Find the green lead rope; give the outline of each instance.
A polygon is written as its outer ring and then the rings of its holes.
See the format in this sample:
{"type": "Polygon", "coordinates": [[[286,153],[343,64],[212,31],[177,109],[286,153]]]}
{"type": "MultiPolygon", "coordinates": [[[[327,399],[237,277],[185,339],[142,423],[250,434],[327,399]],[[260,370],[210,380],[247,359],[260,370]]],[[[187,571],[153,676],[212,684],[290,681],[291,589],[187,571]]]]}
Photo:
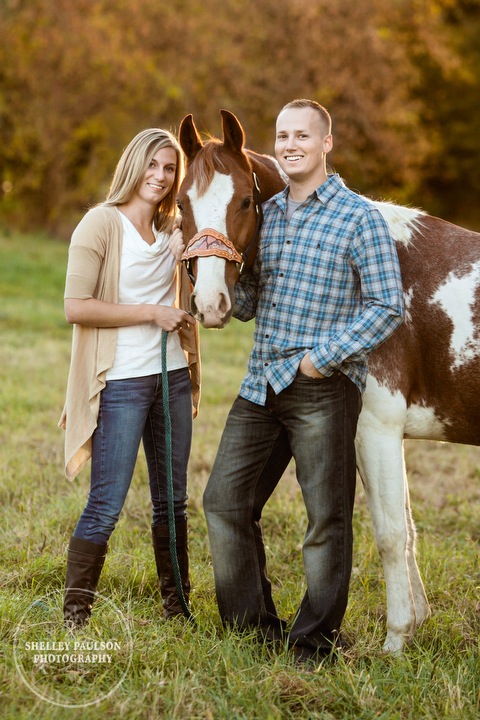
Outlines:
{"type": "Polygon", "coordinates": [[[189,620],[192,616],[184,596],[182,581],[178,560],[176,542],[176,533],[174,507],[173,480],[172,461],[172,430],[169,406],[169,396],[167,362],[167,349],[168,331],[162,330],[161,350],[163,411],[165,428],[166,463],[167,483],[167,500],[169,532],[169,547],[173,573],[177,592],[179,600],[185,615],[189,620]]]}

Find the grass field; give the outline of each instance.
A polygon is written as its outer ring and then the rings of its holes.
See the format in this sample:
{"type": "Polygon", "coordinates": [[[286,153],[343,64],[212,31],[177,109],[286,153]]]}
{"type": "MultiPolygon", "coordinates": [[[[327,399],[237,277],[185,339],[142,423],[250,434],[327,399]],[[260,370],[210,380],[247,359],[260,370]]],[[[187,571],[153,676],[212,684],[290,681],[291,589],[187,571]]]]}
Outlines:
{"type": "MultiPolygon", "coordinates": [[[[385,594],[383,577],[363,491],[359,486],[355,514],[355,552],[350,601],[343,627],[352,647],[337,664],[309,675],[295,668],[288,653],[261,648],[252,637],[224,632],[218,618],[201,498],[227,413],[243,374],[251,342],[251,327],[234,322],[223,331],[202,331],[203,385],[201,412],[196,422],[190,472],[191,554],[195,624],[162,621],[150,539],[150,511],[144,459],[141,454],[125,510],[113,537],[99,588],[101,596],[86,639],[116,638],[120,647],[109,667],[28,665],[27,642],[42,637],[69,640],[62,632],[59,611],[67,544],[87,495],[88,471],[70,485],[63,476],[63,433],[56,426],[62,407],[69,359],[71,330],[64,321],[62,299],[67,247],[42,236],[0,237],[0,556],[0,626],[1,630],[0,715],[4,720],[31,718],[37,720],[115,718],[208,720],[361,719],[479,718],[480,714],[480,582],[479,559],[480,519],[480,448],[421,442],[407,442],[406,449],[420,565],[433,613],[401,658],[384,657],[381,652],[385,631],[385,594]]],[[[264,520],[270,574],[279,610],[290,621],[304,590],[300,547],[305,527],[303,504],[290,467],[266,509],[264,520]]]]}

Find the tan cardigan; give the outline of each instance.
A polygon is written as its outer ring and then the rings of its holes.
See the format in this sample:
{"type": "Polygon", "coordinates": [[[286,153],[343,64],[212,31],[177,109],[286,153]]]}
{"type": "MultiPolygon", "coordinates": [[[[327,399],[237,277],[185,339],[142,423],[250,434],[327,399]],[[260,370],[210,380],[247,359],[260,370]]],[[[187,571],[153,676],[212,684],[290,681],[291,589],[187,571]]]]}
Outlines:
{"type": "MultiPolygon", "coordinates": [[[[65,429],[65,472],[68,479],[72,481],[91,457],[92,435],[96,427],[100,402],[100,394],[106,383],[106,372],[114,363],[117,335],[117,328],[96,328],[74,325],[73,329],[71,361],[67,385],[66,402],[58,426],[65,429]]],[[[110,303],[118,303],[120,261],[123,235],[121,219],[117,208],[100,206],[88,211],[73,233],[69,251],[65,294],[65,298],[87,299],[92,297],[110,303]]],[[[188,362],[192,383],[193,418],[197,414],[200,397],[200,369],[199,330],[196,324],[188,329],[179,331],[180,340],[188,362]]],[[[178,265],[176,274],[177,292],[176,306],[188,311],[191,291],[191,285],[183,265],[178,265]]]]}

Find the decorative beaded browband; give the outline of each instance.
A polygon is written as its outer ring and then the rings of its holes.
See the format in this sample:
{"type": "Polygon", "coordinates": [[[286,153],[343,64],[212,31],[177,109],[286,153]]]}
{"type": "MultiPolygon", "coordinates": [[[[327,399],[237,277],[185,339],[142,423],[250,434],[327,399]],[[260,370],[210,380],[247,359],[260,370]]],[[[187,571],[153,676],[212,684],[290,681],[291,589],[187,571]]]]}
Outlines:
{"type": "Polygon", "coordinates": [[[239,263],[243,262],[242,257],[233,244],[224,234],[211,228],[205,228],[196,234],[189,242],[182,256],[182,261],[187,261],[194,257],[214,256],[221,257],[234,262],[239,263]]]}

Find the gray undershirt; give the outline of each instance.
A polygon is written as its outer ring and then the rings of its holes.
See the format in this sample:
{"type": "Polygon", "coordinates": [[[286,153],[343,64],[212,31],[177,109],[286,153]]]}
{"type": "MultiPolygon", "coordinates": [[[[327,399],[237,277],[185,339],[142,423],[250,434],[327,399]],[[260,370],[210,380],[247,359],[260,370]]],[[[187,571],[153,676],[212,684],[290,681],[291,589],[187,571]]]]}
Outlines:
{"type": "Polygon", "coordinates": [[[292,216],[294,211],[301,205],[303,201],[295,201],[291,200],[289,196],[287,196],[287,207],[286,216],[287,222],[290,222],[292,216]]]}

